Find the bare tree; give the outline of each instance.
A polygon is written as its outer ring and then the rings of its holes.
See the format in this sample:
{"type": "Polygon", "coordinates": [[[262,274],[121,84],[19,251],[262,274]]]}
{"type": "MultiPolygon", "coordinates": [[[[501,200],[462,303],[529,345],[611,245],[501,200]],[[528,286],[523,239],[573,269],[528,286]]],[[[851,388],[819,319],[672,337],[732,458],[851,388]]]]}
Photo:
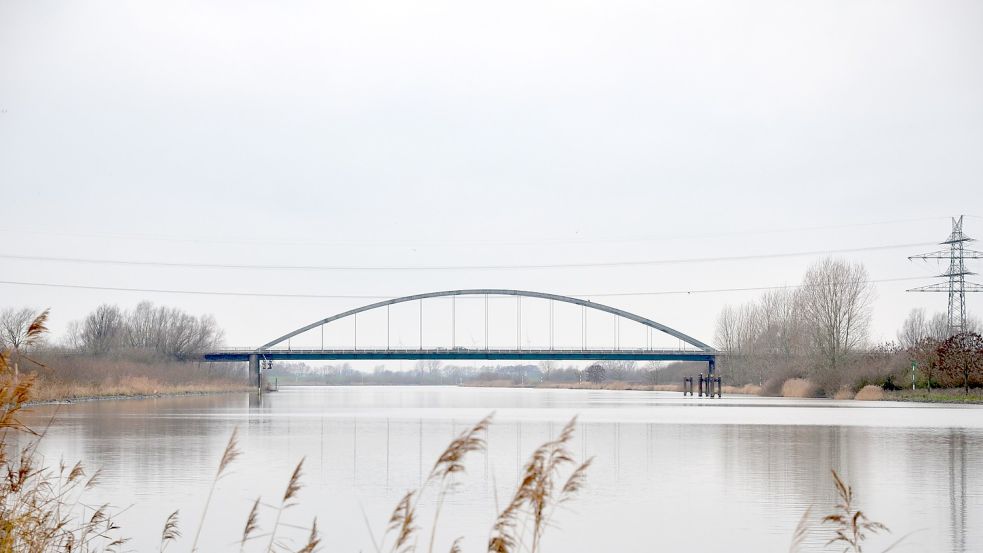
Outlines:
{"type": "Polygon", "coordinates": [[[431,376],[439,374],[442,365],[442,361],[438,359],[421,359],[416,364],[417,371],[431,376]]]}
{"type": "Polygon", "coordinates": [[[911,310],[897,334],[899,344],[902,349],[910,351],[914,347],[923,339],[930,336],[930,331],[929,322],[926,312],[924,308],[917,308],[911,310]]]}
{"type": "Polygon", "coordinates": [[[649,361],[644,365],[643,369],[649,383],[654,385],[658,384],[658,371],[665,365],[661,362],[657,361],[649,361]]]}
{"type": "Polygon", "coordinates": [[[870,322],[873,291],[868,279],[868,275],[862,264],[851,264],[846,261],[826,258],[813,265],[806,273],[802,288],[804,313],[813,338],[813,344],[820,361],[819,379],[825,383],[838,386],[839,373],[846,356],[865,343],[870,322]]]}
{"type": "Polygon", "coordinates": [[[32,322],[38,314],[38,310],[30,308],[22,308],[20,309],[8,308],[0,312],[0,346],[14,350],[19,349],[24,343],[27,338],[27,332],[32,322]]]}
{"type": "Polygon", "coordinates": [[[744,380],[753,380],[760,384],[764,381],[765,368],[759,355],[760,351],[762,329],[761,326],[763,321],[757,305],[753,303],[745,303],[737,311],[737,337],[740,347],[737,352],[738,366],[744,380]]]}
{"type": "Polygon", "coordinates": [[[69,322],[67,328],[65,336],[62,345],[67,348],[77,351],[84,351],[85,347],[84,341],[82,335],[83,326],[81,321],[75,320],[69,322]]]}
{"type": "Polygon", "coordinates": [[[741,305],[737,307],[725,306],[718,318],[715,339],[717,343],[726,353],[722,361],[723,369],[729,371],[731,378],[736,382],[745,382],[752,379],[760,381],[763,377],[762,371],[763,367],[757,356],[761,335],[761,319],[757,305],[753,302],[741,305]]]}
{"type": "Polygon", "coordinates": [[[738,324],[737,315],[735,309],[729,305],[725,305],[718,316],[716,324],[715,335],[715,341],[718,348],[726,352],[735,351],[739,349],[738,336],[738,324]]]}
{"type": "Polygon", "coordinates": [[[600,363],[606,369],[605,376],[614,380],[625,380],[627,376],[634,372],[637,363],[633,360],[610,360],[600,363]]]}
{"type": "Polygon", "coordinates": [[[557,362],[552,360],[544,360],[539,362],[539,368],[542,373],[544,382],[550,381],[552,374],[558,367],[557,362]]]}
{"type": "Polygon", "coordinates": [[[47,310],[40,314],[36,309],[26,308],[16,309],[8,308],[0,312],[0,350],[11,350],[15,377],[19,374],[19,359],[23,349],[37,344],[44,332],[31,332],[35,325],[44,326],[47,316],[47,310]]]}
{"type": "Polygon", "coordinates": [[[950,337],[949,331],[948,320],[946,313],[937,313],[929,320],[927,329],[928,333],[928,336],[939,342],[945,341],[945,340],[950,337]]]}
{"type": "Polygon", "coordinates": [[[123,313],[117,305],[103,304],[98,307],[83,320],[80,337],[85,351],[98,354],[104,354],[118,347],[121,343],[124,331],[124,320],[123,313]]]}
{"type": "Polygon", "coordinates": [[[601,364],[594,364],[585,369],[585,376],[587,381],[594,384],[599,384],[606,379],[606,370],[601,364]]]}
{"type": "Polygon", "coordinates": [[[162,306],[154,306],[151,302],[143,301],[130,311],[121,311],[117,306],[102,305],[82,321],[69,328],[69,343],[78,349],[100,354],[123,349],[153,352],[164,356],[185,359],[193,357],[220,344],[223,334],[213,317],[206,315],[196,317],[179,309],[162,306]]]}

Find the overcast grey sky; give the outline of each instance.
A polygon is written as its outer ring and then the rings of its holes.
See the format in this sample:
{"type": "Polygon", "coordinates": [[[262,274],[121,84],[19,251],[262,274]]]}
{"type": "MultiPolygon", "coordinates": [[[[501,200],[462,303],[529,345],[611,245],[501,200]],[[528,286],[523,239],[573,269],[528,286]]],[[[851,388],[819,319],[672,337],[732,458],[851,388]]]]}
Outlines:
{"type": "MultiPolygon", "coordinates": [[[[864,262],[874,280],[928,276],[941,269],[905,260],[947,236],[950,216],[965,213],[968,234],[983,236],[983,2],[970,1],[585,1],[543,2],[231,1],[61,2],[0,0],[0,182],[4,207],[0,233],[0,254],[224,264],[415,266],[558,264],[741,256],[903,245],[913,246],[840,254],[864,262]]],[[[722,289],[794,284],[818,255],[592,268],[383,271],[307,271],[121,266],[0,258],[1,280],[108,287],[301,294],[390,296],[452,288],[496,287],[576,294],[722,289]]],[[[104,301],[130,306],[143,298],[217,316],[230,345],[253,346],[318,318],[371,300],[207,296],[2,285],[0,305],[51,306],[55,333],[104,301]]],[[[593,298],[647,316],[702,339],[712,341],[715,316],[723,305],[752,299],[757,291],[593,298]]],[[[945,310],[945,296],[903,292],[926,281],[893,280],[877,283],[873,338],[890,340],[909,309],[945,310]]],[[[978,294],[968,299],[971,312],[983,307],[978,294]]]]}

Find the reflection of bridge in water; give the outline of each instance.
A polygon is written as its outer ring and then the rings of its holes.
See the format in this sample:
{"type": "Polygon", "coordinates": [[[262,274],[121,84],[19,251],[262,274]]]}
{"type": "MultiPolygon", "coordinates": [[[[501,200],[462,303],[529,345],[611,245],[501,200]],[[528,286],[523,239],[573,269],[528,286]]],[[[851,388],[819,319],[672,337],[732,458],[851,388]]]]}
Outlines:
{"type": "Polygon", "coordinates": [[[713,374],[718,351],[708,344],[654,320],[620,309],[587,300],[548,293],[502,289],[466,289],[426,293],[385,300],[339,313],[297,329],[256,348],[233,348],[205,353],[204,359],[210,361],[248,361],[251,378],[258,384],[261,362],[279,360],[546,360],[571,361],[602,360],[675,361],[699,361],[708,363],[708,373],[713,374]],[[610,314],[614,317],[616,337],[619,321],[623,319],[642,325],[648,331],[647,348],[593,348],[588,346],[587,309],[610,314]],[[516,348],[489,348],[488,301],[489,296],[510,296],[516,298],[516,348]],[[456,298],[462,296],[484,297],[484,347],[456,347],[456,298]],[[425,347],[423,337],[424,320],[423,301],[429,299],[447,297],[453,300],[451,312],[451,348],[425,347]],[[549,301],[549,347],[521,348],[522,319],[521,315],[523,297],[549,301]],[[418,348],[390,347],[390,306],[410,302],[419,302],[420,341],[418,348]],[[581,348],[554,348],[554,315],[553,304],[557,302],[579,306],[581,310],[581,348]],[[386,348],[358,348],[358,314],[386,309],[386,348]],[[355,339],[352,348],[324,348],[323,326],[338,320],[350,318],[353,322],[355,339]],[[295,349],[289,346],[291,338],[321,327],[322,347],[314,349],[295,349]],[[681,347],[673,349],[651,347],[651,336],[653,331],[679,339],[681,347]]]}

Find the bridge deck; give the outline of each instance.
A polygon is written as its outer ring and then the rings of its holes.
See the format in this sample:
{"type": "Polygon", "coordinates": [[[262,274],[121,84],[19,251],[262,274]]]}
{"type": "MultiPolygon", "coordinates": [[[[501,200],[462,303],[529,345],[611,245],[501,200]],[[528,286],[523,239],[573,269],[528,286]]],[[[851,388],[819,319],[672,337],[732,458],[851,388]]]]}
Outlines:
{"type": "Polygon", "coordinates": [[[475,349],[455,348],[417,349],[376,349],[326,350],[314,349],[268,350],[260,352],[248,349],[229,349],[206,353],[203,358],[208,361],[228,362],[249,360],[250,354],[258,353],[262,359],[274,360],[415,360],[428,359],[451,360],[555,360],[559,361],[594,360],[679,361],[713,361],[717,352],[686,350],[614,349],[607,350],[515,349],[475,349]]]}

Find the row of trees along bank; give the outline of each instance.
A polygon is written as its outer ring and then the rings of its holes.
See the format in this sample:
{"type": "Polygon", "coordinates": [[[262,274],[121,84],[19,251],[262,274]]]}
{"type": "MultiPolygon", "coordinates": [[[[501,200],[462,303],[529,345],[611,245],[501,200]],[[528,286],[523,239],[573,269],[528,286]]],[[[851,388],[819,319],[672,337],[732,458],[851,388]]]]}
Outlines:
{"type": "Polygon", "coordinates": [[[983,344],[978,335],[979,320],[970,319],[967,331],[956,337],[949,336],[945,313],[928,318],[924,310],[914,310],[902,326],[896,343],[870,345],[869,330],[874,292],[863,264],[828,258],[815,263],[807,271],[800,285],[770,290],[756,300],[736,306],[725,306],[718,317],[715,335],[716,345],[726,353],[719,361],[720,370],[733,385],[753,384],[761,386],[765,394],[778,394],[786,381],[794,378],[809,379],[817,392],[831,397],[844,388],[856,390],[867,384],[876,384],[889,389],[910,383],[911,361],[919,362],[921,386],[983,386],[983,344]]]}
{"type": "Polygon", "coordinates": [[[29,326],[42,310],[31,308],[8,308],[0,311],[0,349],[8,352],[17,372],[32,373],[36,376],[35,397],[43,400],[66,399],[73,397],[215,391],[244,388],[246,368],[240,364],[211,364],[198,362],[201,353],[220,345],[223,333],[211,315],[196,316],[175,308],[155,305],[145,300],[130,310],[109,304],[101,305],[80,320],[71,322],[65,338],[58,342],[38,339],[31,343],[26,342],[29,326]]]}

